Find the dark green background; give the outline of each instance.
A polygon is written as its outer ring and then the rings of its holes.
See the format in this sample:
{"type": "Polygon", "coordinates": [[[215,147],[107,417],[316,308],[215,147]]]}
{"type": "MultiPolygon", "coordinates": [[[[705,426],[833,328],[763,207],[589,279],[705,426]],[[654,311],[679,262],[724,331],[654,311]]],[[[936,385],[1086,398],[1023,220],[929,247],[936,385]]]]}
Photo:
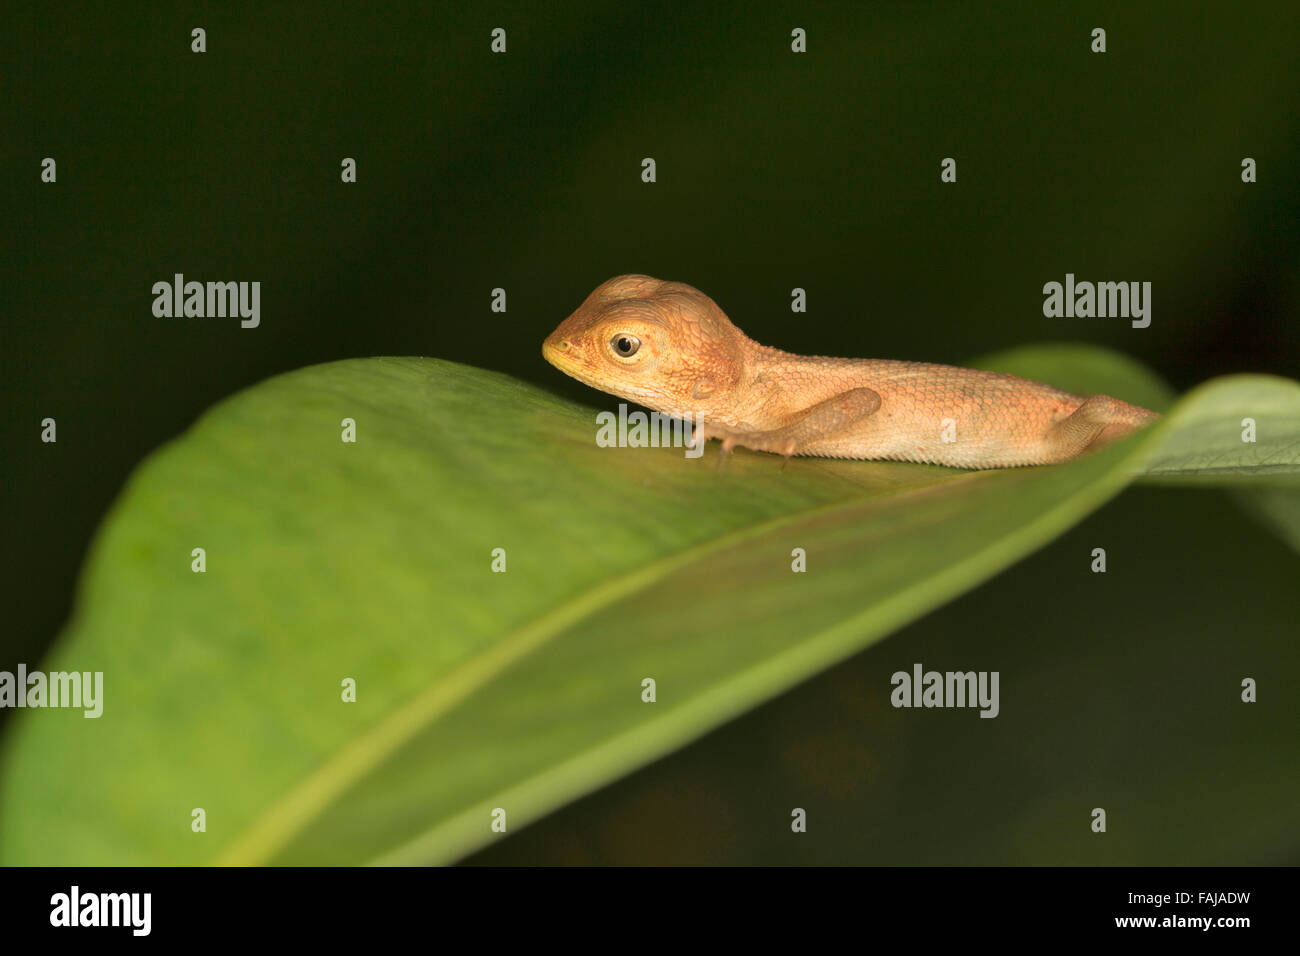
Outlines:
{"type": "MultiPolygon", "coordinates": [[[[302,4],[38,5],[6,14],[3,105],[3,474],[9,587],[0,668],[36,661],[68,615],[75,576],[90,537],[134,464],[222,397],[275,373],[344,356],[427,354],[506,371],[593,406],[603,399],[542,362],[539,341],[603,279],[634,270],[702,287],[754,338],[795,351],[952,362],[1021,343],[1071,339],[1107,345],[1144,360],[1181,390],[1222,372],[1300,372],[1300,14],[1293,3],[1165,4],[555,5],[302,4]],[[1070,272],[1082,279],[1152,281],[1153,324],[1140,331],[1117,319],[1044,319],[1041,286],[1070,272]],[[153,318],[151,285],[178,272],[199,280],[261,280],[263,321],[153,318]],[[808,30],[808,54],[789,52],[791,27],[808,30]],[[788,311],[793,287],[808,290],[808,315],[788,311]],[[39,443],[43,417],[58,419],[58,444],[39,443]],[[958,183],[940,184],[939,161],[957,158],[958,183]],[[507,29],[509,53],[489,52],[489,31],[507,29]],[[58,184],[38,181],[43,157],[58,160],[58,184]],[[357,158],[357,184],[339,182],[342,157],[357,158]],[[1242,157],[1258,160],[1259,183],[1240,182],[1242,157]],[[192,27],[207,29],[208,53],[190,53],[192,27]],[[1089,52],[1094,26],[1108,30],[1108,53],[1089,52]],[[641,183],[640,160],[657,160],[658,183],[641,183]],[[508,290],[508,313],[488,310],[496,286],[508,290]]],[[[1298,862],[1300,855],[1296,693],[1297,557],[1219,493],[1134,489],[1048,549],[879,646],[690,747],[476,857],[481,862],[1298,862]],[[888,708],[888,674],[913,664],[1002,671],[1002,717],[888,708]],[[1100,804],[1112,814],[1106,838],[1089,834],[1087,812],[1100,804]],[[1088,552],[1102,545],[1111,557],[1105,578],[1087,573],[1088,552]],[[809,809],[810,833],[789,835],[789,807],[809,809]],[[1245,675],[1260,680],[1260,704],[1236,702],[1245,675]]]]}

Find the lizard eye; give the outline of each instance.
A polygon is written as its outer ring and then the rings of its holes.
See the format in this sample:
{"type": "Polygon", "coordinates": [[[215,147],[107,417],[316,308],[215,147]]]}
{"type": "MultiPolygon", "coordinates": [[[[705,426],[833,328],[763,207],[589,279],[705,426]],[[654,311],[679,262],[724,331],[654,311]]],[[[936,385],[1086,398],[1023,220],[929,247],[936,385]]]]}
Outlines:
{"type": "Polygon", "coordinates": [[[611,340],[610,345],[617,356],[626,358],[631,356],[637,352],[641,344],[640,340],[635,336],[625,333],[618,333],[611,340]]]}

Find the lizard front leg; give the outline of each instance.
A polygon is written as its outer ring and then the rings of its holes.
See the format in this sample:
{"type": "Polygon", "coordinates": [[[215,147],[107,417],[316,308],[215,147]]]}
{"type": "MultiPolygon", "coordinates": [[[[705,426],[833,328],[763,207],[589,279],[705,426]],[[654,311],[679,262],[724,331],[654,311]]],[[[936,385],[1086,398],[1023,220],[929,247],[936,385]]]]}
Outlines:
{"type": "Polygon", "coordinates": [[[858,386],[795,413],[786,424],[773,429],[745,431],[712,424],[698,426],[697,440],[720,439],[722,443],[719,453],[724,454],[736,445],[779,454],[788,458],[814,442],[828,437],[863,420],[876,412],[881,404],[881,397],[874,389],[858,386]]]}

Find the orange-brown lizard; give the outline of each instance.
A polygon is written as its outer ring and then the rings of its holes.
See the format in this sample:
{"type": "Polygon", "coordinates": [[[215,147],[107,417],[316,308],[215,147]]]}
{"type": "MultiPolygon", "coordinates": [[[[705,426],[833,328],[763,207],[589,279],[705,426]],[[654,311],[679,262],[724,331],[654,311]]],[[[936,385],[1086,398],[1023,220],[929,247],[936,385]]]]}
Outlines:
{"type": "Polygon", "coordinates": [[[720,438],[724,452],[737,445],[779,454],[924,462],[966,468],[989,468],[1061,462],[1157,419],[1155,413],[1102,394],[1084,397],[1011,375],[918,362],[798,356],[756,343],[735,326],[711,298],[689,285],[635,274],[616,277],[600,285],[543,343],[543,356],[561,371],[593,387],[696,424],[697,441],[720,438]]]}

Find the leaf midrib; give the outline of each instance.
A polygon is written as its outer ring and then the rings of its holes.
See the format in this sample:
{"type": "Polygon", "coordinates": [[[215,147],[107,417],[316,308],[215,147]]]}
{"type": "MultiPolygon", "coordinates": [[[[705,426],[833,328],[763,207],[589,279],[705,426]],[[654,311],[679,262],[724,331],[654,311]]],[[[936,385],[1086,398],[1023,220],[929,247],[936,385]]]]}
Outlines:
{"type": "Polygon", "coordinates": [[[923,490],[947,483],[987,476],[989,472],[945,472],[930,480],[903,483],[829,503],[805,508],[719,535],[597,583],[518,628],[456,667],[367,731],[349,741],[251,823],[215,858],[216,865],[251,866],[267,862],[353,785],[417,735],[525,657],[544,646],[553,637],[608,606],[657,583],[672,572],[717,551],[784,526],[873,500],[923,490]]]}
{"type": "MultiPolygon", "coordinates": [[[[877,615],[877,632],[881,637],[985,578],[981,569],[1005,567],[1120,493],[1133,479],[1126,465],[1141,459],[1156,439],[1152,433],[1109,469],[1028,522],[994,539],[989,545],[894,594],[891,598],[844,618],[795,645],[753,665],[699,693],[686,702],[482,800],[370,861],[368,865],[417,865],[455,860],[483,843],[465,838],[471,826],[482,832],[486,809],[517,804],[526,793],[530,797],[531,813],[513,816],[526,824],[613,779],[677,748],[684,730],[703,725],[711,727],[747,711],[756,697],[763,700],[796,684],[861,648],[855,644],[877,615]],[[564,784],[575,777],[594,782],[576,791],[564,784]]],[[[990,471],[967,473],[967,477],[989,477],[990,471]]]]}

